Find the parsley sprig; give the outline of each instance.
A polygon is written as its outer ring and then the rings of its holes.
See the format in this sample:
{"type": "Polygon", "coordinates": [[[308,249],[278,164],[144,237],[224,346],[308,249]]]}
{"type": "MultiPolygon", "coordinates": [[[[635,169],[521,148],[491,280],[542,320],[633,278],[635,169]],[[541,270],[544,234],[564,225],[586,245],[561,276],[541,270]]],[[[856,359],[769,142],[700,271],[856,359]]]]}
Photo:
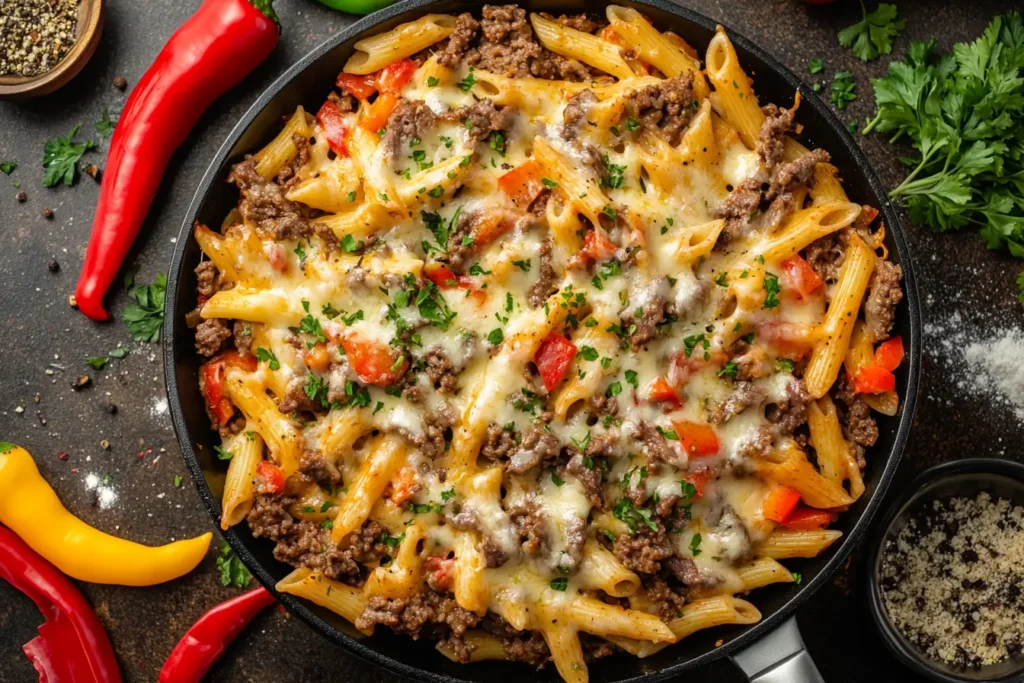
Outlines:
{"type": "Polygon", "coordinates": [[[94,141],[75,142],[74,139],[82,125],[78,124],[74,126],[66,136],[60,136],[46,141],[44,148],[43,164],[44,170],[44,179],[43,183],[45,187],[54,187],[62,182],[68,186],[73,186],[77,179],[78,162],[85,153],[97,147],[94,141]]]}
{"type": "Polygon", "coordinates": [[[956,44],[952,53],[935,54],[935,41],[913,41],[905,60],[890,63],[887,76],[873,81],[878,113],[863,132],[877,131],[891,135],[891,140],[909,140],[920,156],[907,162],[914,167],[906,179],[889,194],[904,199],[912,220],[939,232],[975,227],[991,250],[1005,246],[1015,257],[1024,258],[1024,152],[1020,141],[1024,139],[1024,22],[1018,11],[996,17],[976,41],[956,44]]]}
{"type": "Polygon", "coordinates": [[[838,33],[839,42],[842,47],[851,48],[854,56],[866,62],[876,59],[881,55],[889,55],[892,50],[892,41],[906,28],[906,21],[898,16],[897,6],[886,3],[880,3],[874,12],[868,13],[863,1],[861,0],[862,20],[838,33]]]}
{"type": "Polygon", "coordinates": [[[134,299],[135,303],[127,305],[124,310],[123,319],[130,333],[135,341],[146,342],[159,342],[164,313],[164,301],[166,289],[166,276],[162,273],[158,273],[156,280],[150,285],[134,286],[134,270],[125,277],[125,288],[129,296],[134,299]]]}

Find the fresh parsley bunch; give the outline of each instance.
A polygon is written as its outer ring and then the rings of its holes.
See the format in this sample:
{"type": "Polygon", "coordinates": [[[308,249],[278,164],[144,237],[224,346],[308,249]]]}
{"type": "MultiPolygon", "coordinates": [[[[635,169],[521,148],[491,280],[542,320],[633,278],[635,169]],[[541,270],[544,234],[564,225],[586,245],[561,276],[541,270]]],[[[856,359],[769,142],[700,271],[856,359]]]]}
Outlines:
{"type": "Polygon", "coordinates": [[[891,141],[908,140],[921,156],[903,160],[913,171],[889,195],[904,199],[912,220],[939,232],[976,227],[991,250],[1005,245],[1013,256],[1024,259],[1024,21],[1016,11],[995,18],[976,42],[956,44],[952,53],[935,54],[935,41],[914,41],[904,61],[890,63],[887,76],[873,81],[878,113],[864,130],[891,133],[891,141]]]}
{"type": "Polygon", "coordinates": [[[862,16],[861,21],[839,32],[838,37],[841,47],[851,48],[855,57],[866,62],[878,58],[881,54],[889,55],[892,50],[892,41],[905,29],[906,21],[898,16],[898,8],[894,5],[881,2],[874,12],[867,13],[863,0],[861,0],[862,16]]]}

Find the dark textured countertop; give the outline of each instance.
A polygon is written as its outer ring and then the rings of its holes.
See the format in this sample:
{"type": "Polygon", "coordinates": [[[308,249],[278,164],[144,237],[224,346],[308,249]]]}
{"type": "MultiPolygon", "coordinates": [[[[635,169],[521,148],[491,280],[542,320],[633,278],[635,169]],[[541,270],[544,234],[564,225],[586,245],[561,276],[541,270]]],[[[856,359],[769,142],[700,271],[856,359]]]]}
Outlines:
{"type": "MultiPolygon", "coordinates": [[[[197,0],[173,3],[106,0],[106,28],[99,50],[80,76],[51,97],[26,103],[0,103],[0,160],[16,159],[20,166],[11,178],[0,177],[0,325],[5,332],[0,370],[0,438],[26,446],[69,509],[100,528],[152,545],[214,529],[186,475],[167,412],[158,346],[131,342],[118,316],[128,300],[122,293],[108,298],[116,321],[98,326],[68,307],[90,228],[98,187],[84,175],[75,188],[42,189],[42,142],[82,123],[82,137],[97,138],[93,125],[104,107],[118,113],[127,96],[111,84],[118,74],[134,85],[168,36],[199,5],[197,0]],[[124,343],[131,353],[99,372],[87,370],[83,357],[102,354],[124,343]],[[117,499],[104,510],[86,482],[90,473],[108,481],[117,499]],[[69,382],[85,371],[93,377],[91,388],[73,391],[69,382]],[[17,204],[11,180],[20,181],[28,203],[17,204]],[[51,221],[40,216],[43,207],[55,210],[51,221]],[[61,265],[58,273],[47,271],[52,258],[61,265]],[[186,478],[181,489],[172,484],[178,475],[186,478]]],[[[911,443],[892,489],[898,492],[920,469],[945,460],[985,455],[1023,459],[1020,421],[984,394],[966,391],[941,357],[940,335],[951,315],[973,328],[1024,326],[1013,280],[1020,268],[1005,255],[990,253],[974,235],[937,236],[909,225],[926,320],[933,324],[925,340],[925,374],[911,443]]],[[[278,11],[285,30],[281,44],[265,64],[212,107],[174,158],[131,261],[140,267],[139,280],[147,282],[168,267],[183,215],[200,176],[225,135],[260,92],[299,57],[352,20],[308,0],[278,0],[278,11]]],[[[859,18],[857,2],[841,2],[829,7],[808,7],[794,0],[684,0],[687,4],[756,41],[807,80],[807,59],[824,57],[826,77],[843,68],[854,71],[860,97],[841,115],[844,120],[863,119],[873,110],[868,78],[883,73],[887,59],[863,65],[836,44],[836,30],[859,18]]],[[[127,681],[152,681],[175,641],[203,611],[238,592],[220,587],[212,552],[195,573],[167,585],[142,589],[90,585],[82,587],[109,631],[127,681]]],[[[281,610],[262,614],[229,650],[210,677],[218,681],[383,681],[393,678],[351,658],[281,610]]],[[[859,556],[797,614],[810,649],[829,683],[917,681],[883,650],[865,616],[856,588],[859,556]]],[[[901,55],[910,38],[937,37],[941,48],[977,36],[992,15],[1020,5],[1013,0],[899,2],[909,27],[895,45],[901,55]]],[[[0,683],[36,680],[20,646],[32,637],[41,617],[27,599],[0,581],[0,683]]],[[[885,182],[891,187],[903,177],[893,149],[876,137],[858,139],[885,182]]],[[[697,672],[693,680],[741,681],[727,662],[697,672]]],[[[87,156],[102,166],[102,151],[87,156]]]]}

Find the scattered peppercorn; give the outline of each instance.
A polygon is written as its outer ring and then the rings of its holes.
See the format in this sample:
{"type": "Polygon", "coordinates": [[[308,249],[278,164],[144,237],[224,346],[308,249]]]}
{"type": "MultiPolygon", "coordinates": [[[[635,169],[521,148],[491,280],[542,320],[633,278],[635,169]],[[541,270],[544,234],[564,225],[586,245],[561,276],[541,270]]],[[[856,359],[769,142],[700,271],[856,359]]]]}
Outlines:
{"type": "Polygon", "coordinates": [[[95,180],[99,180],[100,172],[100,168],[95,164],[89,164],[85,166],[85,173],[91,177],[95,180]]]}
{"type": "Polygon", "coordinates": [[[116,414],[119,408],[113,403],[108,403],[105,407],[106,412],[112,415],[116,414]]]}
{"type": "Polygon", "coordinates": [[[72,389],[79,390],[88,387],[92,381],[89,375],[84,374],[79,376],[71,382],[72,389]]]}
{"type": "Polygon", "coordinates": [[[105,450],[107,450],[110,448],[110,444],[108,440],[104,439],[100,441],[100,447],[105,450]]]}
{"type": "Polygon", "coordinates": [[[127,86],[127,81],[124,76],[119,75],[114,78],[113,83],[114,87],[120,90],[125,90],[127,86]]]}
{"type": "Polygon", "coordinates": [[[20,203],[26,202],[28,197],[26,191],[19,191],[16,195],[16,200],[20,203]]]}
{"type": "Polygon", "coordinates": [[[44,208],[40,211],[42,216],[47,219],[51,219],[54,217],[54,213],[53,209],[49,208],[44,208]]]}
{"type": "Polygon", "coordinates": [[[60,269],[60,265],[56,259],[51,259],[47,265],[49,272],[53,273],[57,273],[60,269]]]}

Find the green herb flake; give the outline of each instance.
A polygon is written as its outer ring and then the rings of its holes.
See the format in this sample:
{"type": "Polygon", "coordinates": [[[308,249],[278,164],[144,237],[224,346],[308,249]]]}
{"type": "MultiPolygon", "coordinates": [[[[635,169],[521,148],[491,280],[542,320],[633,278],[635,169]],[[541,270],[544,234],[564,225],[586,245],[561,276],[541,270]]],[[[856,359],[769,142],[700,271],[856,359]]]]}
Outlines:
{"type": "Polygon", "coordinates": [[[216,562],[216,566],[219,572],[222,585],[226,587],[243,588],[249,585],[251,576],[248,570],[227,543],[222,541],[219,547],[216,562]]]}
{"type": "Polygon", "coordinates": [[[875,11],[867,13],[863,0],[861,0],[862,20],[840,31],[838,35],[839,42],[842,47],[851,48],[855,57],[866,62],[876,59],[881,55],[889,55],[892,50],[892,41],[906,28],[906,20],[898,16],[898,9],[894,4],[880,3],[875,11]]]}
{"type": "Polygon", "coordinates": [[[44,179],[43,183],[45,187],[54,187],[62,182],[67,186],[73,186],[77,179],[78,162],[85,153],[97,147],[96,143],[91,141],[79,142],[73,141],[81,126],[80,124],[74,126],[66,136],[60,136],[46,141],[44,145],[43,165],[44,169],[44,179]]]}

